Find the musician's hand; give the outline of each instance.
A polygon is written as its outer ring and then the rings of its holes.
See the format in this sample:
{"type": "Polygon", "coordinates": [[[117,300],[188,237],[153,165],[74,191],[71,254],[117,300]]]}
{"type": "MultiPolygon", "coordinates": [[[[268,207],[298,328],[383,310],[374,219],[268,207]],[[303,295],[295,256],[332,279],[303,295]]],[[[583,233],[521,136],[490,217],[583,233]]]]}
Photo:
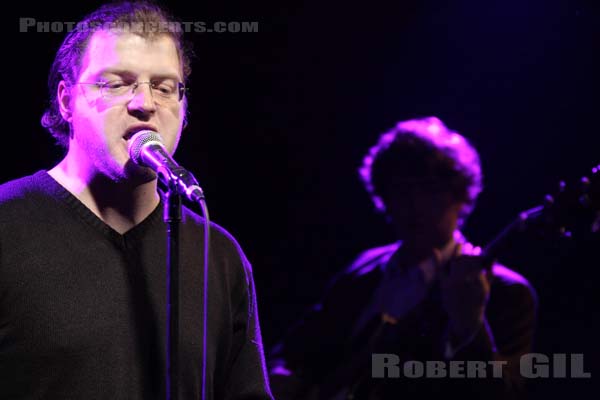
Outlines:
{"type": "MultiPolygon", "coordinates": [[[[488,276],[491,264],[480,255],[457,255],[441,268],[440,280],[443,306],[449,318],[449,329],[450,337],[459,342],[467,340],[474,335],[483,322],[486,305],[489,297],[490,287],[488,276]]],[[[460,248],[458,246],[455,254],[461,254],[460,248]]],[[[436,257],[439,261],[440,254],[436,253],[436,257]]]]}

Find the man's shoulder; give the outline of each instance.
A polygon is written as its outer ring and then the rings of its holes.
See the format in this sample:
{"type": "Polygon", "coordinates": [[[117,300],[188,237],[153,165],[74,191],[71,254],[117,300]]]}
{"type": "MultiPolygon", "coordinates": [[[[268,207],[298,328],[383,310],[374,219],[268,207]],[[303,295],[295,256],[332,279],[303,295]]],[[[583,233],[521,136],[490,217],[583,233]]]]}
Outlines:
{"type": "Polygon", "coordinates": [[[524,276],[517,272],[501,264],[495,263],[492,269],[492,273],[495,280],[504,285],[516,285],[531,286],[528,280],[524,276]]]}
{"type": "MultiPolygon", "coordinates": [[[[247,269],[250,269],[250,265],[238,240],[226,229],[217,223],[210,221],[209,225],[210,227],[210,243],[211,251],[215,251],[223,255],[228,254],[241,258],[244,265],[247,269]]],[[[187,207],[183,207],[182,210],[183,223],[200,232],[203,238],[206,224],[206,219],[195,211],[187,207]]]]}
{"type": "Polygon", "coordinates": [[[8,181],[4,183],[0,184],[0,208],[5,209],[22,204],[26,203],[27,200],[31,198],[31,195],[40,190],[39,181],[39,176],[44,172],[40,171],[32,175],[25,176],[8,181]]]}
{"type": "MultiPolygon", "coordinates": [[[[217,239],[220,241],[228,242],[233,244],[239,246],[238,242],[232,234],[226,229],[220,225],[210,220],[210,233],[213,239],[217,239]]],[[[198,214],[198,212],[187,207],[182,207],[182,213],[183,221],[194,226],[199,229],[204,229],[206,222],[206,218],[198,214]]]]}
{"type": "Polygon", "coordinates": [[[529,303],[531,307],[535,308],[537,303],[537,293],[535,289],[527,279],[521,274],[501,264],[494,264],[492,271],[493,280],[492,283],[492,298],[498,298],[498,297],[506,299],[511,298],[516,300],[520,303],[529,303]]]}
{"type": "Polygon", "coordinates": [[[389,259],[399,248],[399,243],[395,242],[387,245],[371,248],[360,253],[355,259],[345,272],[350,275],[361,276],[370,272],[372,272],[383,266],[389,259]]]}
{"type": "Polygon", "coordinates": [[[29,192],[34,184],[35,179],[34,178],[36,174],[34,174],[13,179],[0,184],[0,201],[10,200],[14,198],[22,197],[25,193],[29,192]]]}
{"type": "MultiPolygon", "coordinates": [[[[493,287],[495,291],[506,290],[513,292],[520,292],[524,294],[530,293],[531,295],[535,297],[535,290],[525,276],[514,270],[498,262],[494,262],[491,272],[493,287]]],[[[481,255],[481,248],[463,239],[462,244],[462,254],[469,255],[481,255]]],[[[462,234],[459,233],[463,238],[462,234]]]]}

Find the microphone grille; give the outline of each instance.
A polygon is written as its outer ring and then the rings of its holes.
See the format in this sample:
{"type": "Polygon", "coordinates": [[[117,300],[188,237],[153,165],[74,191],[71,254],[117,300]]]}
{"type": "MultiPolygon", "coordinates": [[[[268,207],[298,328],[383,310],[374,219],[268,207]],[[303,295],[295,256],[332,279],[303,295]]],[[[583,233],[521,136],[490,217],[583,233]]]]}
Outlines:
{"type": "Polygon", "coordinates": [[[129,139],[129,143],[128,147],[129,155],[133,162],[140,165],[141,161],[141,154],[144,146],[149,143],[154,142],[162,144],[162,140],[161,136],[157,133],[149,130],[143,130],[138,132],[129,139]]]}

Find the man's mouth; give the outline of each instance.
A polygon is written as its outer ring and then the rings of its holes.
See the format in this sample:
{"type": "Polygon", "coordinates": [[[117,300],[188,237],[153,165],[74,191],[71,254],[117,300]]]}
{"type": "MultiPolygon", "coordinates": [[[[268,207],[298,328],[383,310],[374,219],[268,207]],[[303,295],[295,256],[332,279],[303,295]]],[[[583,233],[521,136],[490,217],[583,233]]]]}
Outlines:
{"type": "Polygon", "coordinates": [[[157,130],[156,126],[150,125],[145,124],[143,125],[135,125],[127,129],[123,137],[124,140],[127,141],[133,136],[137,133],[144,130],[148,130],[156,132],[157,130]]]}

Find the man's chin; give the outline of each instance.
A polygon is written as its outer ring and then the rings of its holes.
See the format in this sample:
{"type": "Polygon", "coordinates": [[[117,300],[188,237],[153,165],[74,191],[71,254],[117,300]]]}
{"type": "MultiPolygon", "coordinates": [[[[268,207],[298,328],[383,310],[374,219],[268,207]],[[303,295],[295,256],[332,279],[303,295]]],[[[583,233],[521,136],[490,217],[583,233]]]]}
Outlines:
{"type": "Polygon", "coordinates": [[[142,184],[150,182],[157,179],[157,174],[151,169],[147,167],[143,167],[136,164],[130,161],[125,166],[125,174],[128,180],[134,181],[135,183],[142,184]]]}
{"type": "Polygon", "coordinates": [[[413,243],[419,247],[427,248],[434,249],[432,248],[442,247],[445,242],[440,238],[438,234],[430,230],[424,229],[406,229],[398,232],[398,236],[402,241],[413,243]]]}
{"type": "Polygon", "coordinates": [[[421,240],[426,239],[431,240],[432,233],[425,228],[421,228],[413,226],[409,227],[399,229],[398,232],[401,237],[417,239],[421,240]]]}

